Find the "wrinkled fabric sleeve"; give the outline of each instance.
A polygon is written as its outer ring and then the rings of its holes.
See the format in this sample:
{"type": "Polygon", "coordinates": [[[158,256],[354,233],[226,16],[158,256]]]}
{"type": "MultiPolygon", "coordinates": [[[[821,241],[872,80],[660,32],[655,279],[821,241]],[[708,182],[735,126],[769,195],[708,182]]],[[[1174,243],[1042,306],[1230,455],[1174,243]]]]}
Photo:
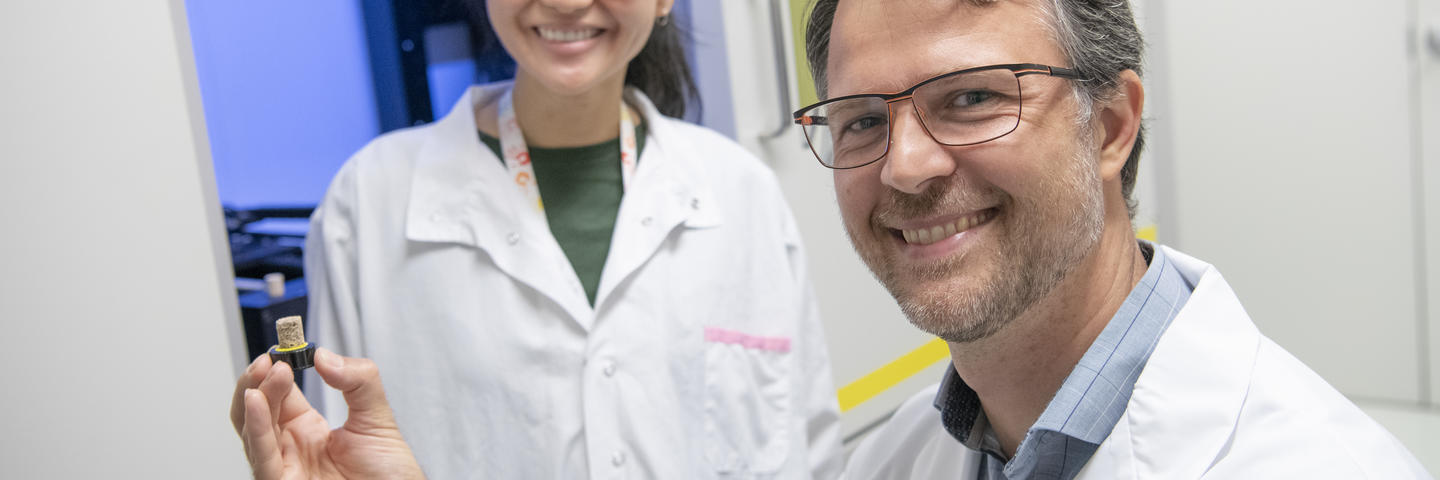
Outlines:
{"type": "MultiPolygon", "coordinates": [[[[311,216],[304,251],[304,268],[308,294],[307,337],[313,342],[343,356],[366,357],[361,337],[358,303],[358,260],[355,243],[356,231],[356,186],[354,158],[340,169],[331,184],[324,199],[311,216]]],[[[326,385],[312,368],[304,373],[304,393],[308,400],[335,428],[344,424],[348,411],[341,392],[326,385]]]]}
{"type": "Polygon", "coordinates": [[[804,416],[809,470],[813,479],[826,480],[838,478],[844,466],[844,459],[840,441],[841,429],[838,404],[824,328],[821,320],[817,297],[810,279],[805,251],[796,223],[787,203],[780,196],[787,249],[791,272],[797,285],[797,291],[801,292],[799,326],[797,335],[801,371],[797,373],[797,385],[802,386],[799,393],[804,416]]]}

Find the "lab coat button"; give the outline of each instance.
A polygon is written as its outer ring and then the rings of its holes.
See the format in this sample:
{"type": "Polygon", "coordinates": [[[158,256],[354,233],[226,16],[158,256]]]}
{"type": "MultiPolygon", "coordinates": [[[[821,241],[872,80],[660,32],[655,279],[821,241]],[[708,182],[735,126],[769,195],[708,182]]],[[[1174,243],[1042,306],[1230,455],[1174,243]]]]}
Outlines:
{"type": "Polygon", "coordinates": [[[691,208],[697,210],[699,209],[700,200],[697,198],[692,198],[691,201],[691,208]]]}
{"type": "Polygon", "coordinates": [[[616,451],[612,456],[612,463],[615,467],[619,467],[623,465],[626,460],[626,454],[622,451],[616,451]]]}
{"type": "Polygon", "coordinates": [[[520,239],[520,235],[515,232],[510,232],[507,237],[507,242],[512,245],[514,245],[518,243],[520,239]]]}
{"type": "Polygon", "coordinates": [[[607,377],[611,377],[615,374],[616,367],[615,363],[612,361],[606,361],[602,369],[603,374],[607,377]]]}
{"type": "Polygon", "coordinates": [[[641,220],[642,227],[643,226],[647,227],[651,225],[653,221],[651,217],[646,217],[641,220]]]}

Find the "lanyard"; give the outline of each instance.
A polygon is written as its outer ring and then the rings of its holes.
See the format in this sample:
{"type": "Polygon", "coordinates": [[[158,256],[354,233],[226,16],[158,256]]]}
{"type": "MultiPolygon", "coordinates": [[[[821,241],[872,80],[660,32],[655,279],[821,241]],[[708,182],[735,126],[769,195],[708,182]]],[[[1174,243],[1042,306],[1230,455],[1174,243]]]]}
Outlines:
{"type": "MultiPolygon", "coordinates": [[[[515,115],[513,104],[513,89],[507,91],[500,97],[498,125],[501,149],[508,171],[526,198],[536,206],[537,210],[543,212],[544,209],[530,156],[515,115]]],[[[622,171],[622,189],[627,190],[635,169],[636,161],[636,141],[634,133],[634,123],[628,110],[622,100],[620,110],[620,159],[622,171]]]]}

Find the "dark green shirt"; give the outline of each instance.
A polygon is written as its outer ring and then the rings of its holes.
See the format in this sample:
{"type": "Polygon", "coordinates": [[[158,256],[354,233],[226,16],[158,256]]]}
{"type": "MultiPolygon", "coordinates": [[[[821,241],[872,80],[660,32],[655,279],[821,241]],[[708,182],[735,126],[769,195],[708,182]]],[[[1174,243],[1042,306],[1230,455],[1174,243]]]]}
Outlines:
{"type": "MultiPolygon", "coordinates": [[[[618,138],[593,145],[569,148],[554,148],[528,147],[550,230],[567,257],[585,291],[588,300],[593,307],[602,271],[611,242],[616,218],[623,194],[623,178],[619,160],[620,148],[618,138]]],[[[481,132],[480,139],[503,161],[499,139],[481,132]]],[[[636,125],[637,157],[643,152],[647,128],[643,125],[636,125]]]]}

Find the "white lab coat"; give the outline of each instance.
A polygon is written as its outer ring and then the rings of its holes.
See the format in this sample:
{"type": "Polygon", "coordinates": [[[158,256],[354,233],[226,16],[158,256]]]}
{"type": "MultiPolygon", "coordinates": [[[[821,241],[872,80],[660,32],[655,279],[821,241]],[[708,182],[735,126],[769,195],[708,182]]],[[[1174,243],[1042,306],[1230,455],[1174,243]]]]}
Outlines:
{"type": "MultiPolygon", "coordinates": [[[[1228,285],[1211,265],[1162,246],[1187,282],[1196,285],[1192,295],[1162,336],[1136,384],[1124,415],[1076,478],[1081,479],[1273,479],[1287,478],[1382,479],[1430,478],[1416,459],[1392,436],[1307,367],[1257,330],[1228,285]]],[[[885,426],[863,441],[849,461],[844,477],[850,479],[975,479],[982,454],[966,448],[944,430],[938,412],[932,405],[938,384],[910,398],[885,426]]]]}
{"type": "MultiPolygon", "coordinates": [[[[642,93],[627,91],[627,100],[641,111],[649,133],[634,179],[622,200],[593,310],[567,259],[539,213],[531,209],[497,157],[479,141],[471,108],[500,94],[506,85],[471,87],[448,116],[430,125],[386,134],[362,149],[342,167],[312,219],[306,254],[311,336],[319,345],[376,361],[403,434],[431,478],[569,479],[574,478],[834,478],[840,468],[838,409],[822,332],[796,226],[772,172],[735,143],[711,131],[660,115],[642,93]]],[[[332,389],[317,397],[318,379],[311,374],[310,397],[335,425],[344,420],[343,399],[332,389]]]]}

